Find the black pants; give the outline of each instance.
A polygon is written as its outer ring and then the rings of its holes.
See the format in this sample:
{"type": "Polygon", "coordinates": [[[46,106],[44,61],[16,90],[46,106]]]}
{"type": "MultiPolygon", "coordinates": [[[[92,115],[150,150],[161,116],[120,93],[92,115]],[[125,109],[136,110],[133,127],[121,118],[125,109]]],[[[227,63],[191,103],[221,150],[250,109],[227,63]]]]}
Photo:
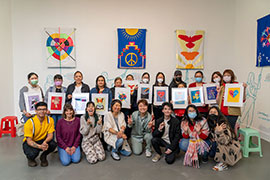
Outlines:
{"type": "MultiPolygon", "coordinates": [[[[153,147],[156,152],[160,155],[162,155],[161,148],[159,147],[165,147],[165,152],[167,149],[169,144],[165,142],[162,138],[153,137],[151,141],[153,147]]],[[[168,164],[172,164],[175,160],[177,154],[180,152],[178,146],[177,149],[173,151],[169,154],[166,154],[165,156],[165,160],[168,164]]]]}
{"type": "MultiPolygon", "coordinates": [[[[27,142],[28,141],[25,141],[22,146],[23,146],[23,149],[24,153],[28,159],[33,160],[35,160],[37,156],[38,156],[40,151],[43,151],[40,149],[38,149],[28,145],[27,142]]],[[[57,144],[54,140],[50,140],[52,141],[48,142],[48,149],[41,154],[43,154],[47,156],[50,153],[54,151],[57,146],[57,144]]],[[[38,144],[42,144],[45,139],[41,140],[36,142],[38,144]]]]}

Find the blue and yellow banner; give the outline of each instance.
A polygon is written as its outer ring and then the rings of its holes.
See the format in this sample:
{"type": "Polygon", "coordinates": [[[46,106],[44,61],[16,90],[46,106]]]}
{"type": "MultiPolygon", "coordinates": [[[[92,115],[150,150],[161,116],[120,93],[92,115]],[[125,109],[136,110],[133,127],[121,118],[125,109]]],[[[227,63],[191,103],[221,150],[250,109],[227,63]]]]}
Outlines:
{"type": "Polygon", "coordinates": [[[270,66],[270,14],[266,16],[257,20],[257,57],[257,61],[256,65],[257,67],[270,66]]]}
{"type": "Polygon", "coordinates": [[[118,68],[123,69],[144,69],[145,67],[145,59],[146,61],[145,49],[146,29],[119,29],[121,28],[117,29],[118,33],[118,68]]]}

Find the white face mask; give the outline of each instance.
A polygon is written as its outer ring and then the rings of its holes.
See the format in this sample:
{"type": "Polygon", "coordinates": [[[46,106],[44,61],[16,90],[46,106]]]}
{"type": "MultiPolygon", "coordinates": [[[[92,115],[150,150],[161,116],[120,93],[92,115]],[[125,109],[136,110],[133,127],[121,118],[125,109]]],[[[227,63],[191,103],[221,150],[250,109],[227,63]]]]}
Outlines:
{"type": "Polygon", "coordinates": [[[231,80],[231,76],[224,76],[223,79],[226,83],[230,82],[231,80]]]}
{"type": "Polygon", "coordinates": [[[222,80],[220,79],[222,78],[218,77],[212,80],[216,83],[218,83],[222,80]]]}
{"type": "Polygon", "coordinates": [[[147,82],[148,84],[149,80],[145,78],[141,80],[143,81],[142,82],[146,84],[147,82]]]}
{"type": "Polygon", "coordinates": [[[161,78],[159,78],[157,79],[158,83],[162,83],[163,81],[163,79],[161,78]]]}

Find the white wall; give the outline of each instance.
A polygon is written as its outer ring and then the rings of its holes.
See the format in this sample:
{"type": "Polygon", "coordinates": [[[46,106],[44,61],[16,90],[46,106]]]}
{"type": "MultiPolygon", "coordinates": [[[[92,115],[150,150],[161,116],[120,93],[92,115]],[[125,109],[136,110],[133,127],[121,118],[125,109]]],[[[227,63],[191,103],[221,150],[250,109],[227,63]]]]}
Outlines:
{"type": "Polygon", "coordinates": [[[14,115],[14,109],[13,88],[13,71],[12,52],[11,23],[11,4],[9,0],[1,0],[0,3],[0,37],[1,41],[0,46],[0,67],[1,77],[5,77],[1,83],[0,94],[1,94],[0,99],[0,118],[1,118],[8,115],[14,115]]]}
{"type": "Polygon", "coordinates": [[[257,42],[257,19],[258,19],[270,13],[269,6],[270,8],[270,0],[260,0],[256,1],[250,0],[236,0],[236,10],[235,33],[235,60],[232,64],[237,72],[237,75],[239,79],[247,81],[249,86],[248,89],[248,95],[247,99],[246,106],[243,110],[243,115],[241,119],[242,123],[242,126],[250,125],[254,128],[259,130],[263,138],[270,141],[270,107],[269,102],[270,98],[269,91],[270,85],[270,81],[266,79],[267,74],[270,78],[270,67],[258,68],[254,66],[256,66],[257,42]],[[261,76],[261,80],[258,82],[259,76],[261,76]]]}
{"type": "MultiPolygon", "coordinates": [[[[51,0],[44,1],[40,0],[12,0],[12,26],[14,81],[14,110],[19,115],[18,102],[18,93],[20,88],[27,83],[26,76],[31,71],[37,72],[40,76],[40,83],[45,89],[51,82],[52,76],[60,70],[46,68],[46,53],[45,42],[47,37],[43,31],[44,27],[77,27],[76,35],[77,55],[77,66],[76,70],[80,70],[84,73],[85,81],[93,88],[95,79],[100,73],[105,73],[109,83],[117,76],[131,73],[140,74],[145,71],[151,72],[153,84],[155,74],[159,71],[164,71],[168,84],[175,69],[175,37],[174,30],[179,29],[195,30],[201,29],[206,31],[205,48],[205,80],[209,81],[211,73],[216,70],[223,71],[226,67],[235,70],[239,82],[247,81],[248,71],[258,73],[259,69],[255,68],[256,46],[256,19],[266,14],[270,3],[266,0],[249,1],[239,0],[188,0],[169,0],[165,1],[157,0],[118,0],[114,1],[108,0],[73,0],[61,0],[57,1],[51,0]],[[147,39],[146,49],[147,61],[145,70],[127,71],[117,69],[117,35],[115,30],[119,27],[134,27],[147,29],[147,39]]],[[[262,87],[258,94],[256,107],[254,127],[260,129],[266,139],[270,137],[269,133],[269,123],[258,119],[259,110],[269,115],[270,110],[267,110],[267,102],[264,97],[258,95],[264,92],[265,88],[269,87],[269,83],[262,82],[262,87]]],[[[75,69],[66,69],[61,72],[65,77],[65,85],[69,84],[72,80],[72,75],[75,69]]],[[[263,81],[269,68],[265,68],[263,72],[263,81]]],[[[193,77],[194,71],[183,71],[193,77]]]]}

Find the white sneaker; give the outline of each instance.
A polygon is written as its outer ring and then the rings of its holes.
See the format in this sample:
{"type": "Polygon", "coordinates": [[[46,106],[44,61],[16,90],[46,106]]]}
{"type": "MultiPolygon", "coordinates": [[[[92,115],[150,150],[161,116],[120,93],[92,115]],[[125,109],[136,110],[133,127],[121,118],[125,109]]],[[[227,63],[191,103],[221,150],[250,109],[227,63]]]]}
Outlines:
{"type": "Polygon", "coordinates": [[[147,158],[150,158],[152,155],[151,151],[147,149],[145,152],[147,158]]]}

